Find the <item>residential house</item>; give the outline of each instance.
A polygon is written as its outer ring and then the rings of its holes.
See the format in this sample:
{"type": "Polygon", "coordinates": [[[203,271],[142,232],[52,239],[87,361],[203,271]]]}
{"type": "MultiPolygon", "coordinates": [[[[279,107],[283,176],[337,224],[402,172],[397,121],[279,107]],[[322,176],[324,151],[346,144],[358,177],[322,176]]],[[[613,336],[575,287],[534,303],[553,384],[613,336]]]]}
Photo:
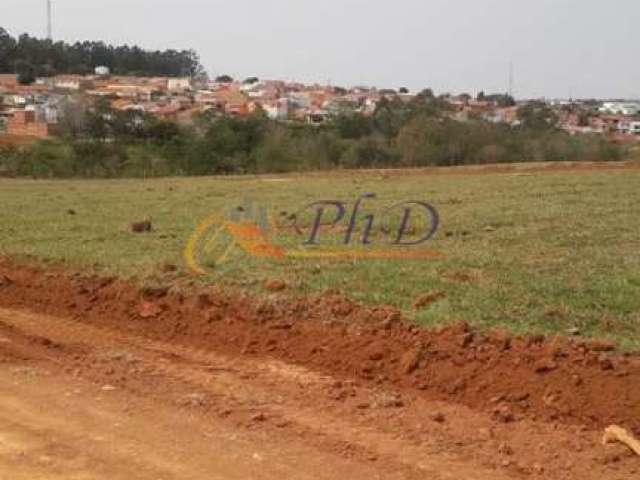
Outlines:
{"type": "Polygon", "coordinates": [[[634,120],[624,120],[618,123],[618,129],[621,133],[629,135],[640,135],[640,121],[634,120]]]}
{"type": "Polygon", "coordinates": [[[95,75],[99,77],[106,77],[110,75],[110,71],[109,67],[105,66],[97,66],[94,70],[95,75]]]}
{"type": "Polygon", "coordinates": [[[29,137],[45,138],[51,135],[53,131],[53,125],[41,119],[37,118],[37,112],[34,110],[25,110],[15,110],[7,123],[7,133],[11,135],[29,137]]]}
{"type": "Polygon", "coordinates": [[[94,86],[92,79],[81,75],[58,75],[44,82],[46,84],[51,84],[55,89],[64,90],[76,91],[92,89],[94,86]]]}
{"type": "Polygon", "coordinates": [[[195,95],[195,103],[211,107],[220,112],[232,116],[245,116],[249,114],[249,99],[244,93],[230,85],[228,85],[215,91],[200,91],[195,95]]]}
{"type": "Polygon", "coordinates": [[[289,115],[289,102],[287,98],[281,98],[276,100],[261,102],[260,104],[262,108],[265,112],[269,118],[276,120],[284,120],[288,119],[289,115]]]}
{"type": "Polygon", "coordinates": [[[307,123],[314,125],[322,125],[328,122],[331,115],[328,111],[320,109],[313,108],[306,112],[305,117],[307,123]]]}
{"type": "Polygon", "coordinates": [[[173,121],[177,121],[178,117],[178,113],[182,110],[179,104],[168,104],[166,105],[156,105],[149,109],[148,112],[158,118],[165,120],[173,121]]]}
{"type": "Polygon", "coordinates": [[[151,101],[156,88],[152,86],[148,86],[135,84],[121,84],[117,83],[115,84],[109,84],[105,90],[115,96],[122,98],[134,99],[142,101],[151,101]]]}
{"type": "Polygon", "coordinates": [[[183,93],[187,91],[192,91],[192,85],[191,78],[185,77],[183,78],[168,78],[167,83],[167,88],[169,92],[174,93],[183,93]]]}
{"type": "Polygon", "coordinates": [[[18,80],[18,75],[12,74],[0,74],[0,89],[7,91],[11,91],[17,88],[19,83],[18,80]]]}
{"type": "Polygon", "coordinates": [[[604,133],[614,133],[619,132],[619,127],[620,123],[624,121],[625,117],[621,115],[602,115],[590,118],[589,121],[590,126],[604,133]]]}
{"type": "Polygon", "coordinates": [[[505,123],[514,126],[519,124],[518,115],[518,106],[513,106],[511,107],[507,107],[497,108],[483,115],[484,119],[490,122],[497,123],[505,123]]]}
{"type": "Polygon", "coordinates": [[[636,102],[604,102],[600,108],[600,112],[605,113],[616,115],[627,115],[625,116],[637,115],[640,111],[640,103],[636,102]]]}

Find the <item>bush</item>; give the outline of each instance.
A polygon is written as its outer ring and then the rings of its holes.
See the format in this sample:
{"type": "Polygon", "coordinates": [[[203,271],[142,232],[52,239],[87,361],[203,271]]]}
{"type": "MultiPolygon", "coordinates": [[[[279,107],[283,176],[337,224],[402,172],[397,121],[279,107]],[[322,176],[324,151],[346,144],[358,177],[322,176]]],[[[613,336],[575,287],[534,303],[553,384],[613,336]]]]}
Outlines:
{"type": "Polygon", "coordinates": [[[572,136],[555,128],[546,120],[548,112],[543,106],[523,111],[527,121],[519,127],[490,123],[477,119],[461,122],[449,118],[445,103],[427,93],[408,103],[399,100],[383,101],[372,118],[358,114],[338,115],[328,126],[282,123],[269,120],[260,111],[246,118],[201,116],[193,127],[184,127],[137,112],[114,112],[106,102],[87,112],[81,104],[69,104],[69,110],[75,112],[74,120],[61,140],[40,142],[29,148],[6,148],[0,152],[0,175],[44,177],[96,177],[228,174],[282,172],[336,168],[380,168],[559,160],[619,160],[628,155],[627,149],[594,135],[572,136]]]}

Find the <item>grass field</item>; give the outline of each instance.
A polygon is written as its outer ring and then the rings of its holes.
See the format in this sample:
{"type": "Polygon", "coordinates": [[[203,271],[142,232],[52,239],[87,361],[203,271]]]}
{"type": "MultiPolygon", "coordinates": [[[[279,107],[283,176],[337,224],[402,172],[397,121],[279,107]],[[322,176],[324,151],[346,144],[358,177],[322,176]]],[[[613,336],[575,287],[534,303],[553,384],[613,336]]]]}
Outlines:
{"type": "MultiPolygon", "coordinates": [[[[439,210],[442,224],[436,238],[426,245],[445,254],[440,260],[258,260],[235,251],[224,265],[215,266],[210,274],[196,281],[243,289],[262,295],[272,295],[263,287],[266,279],[282,279],[289,285],[284,294],[296,295],[336,289],[369,304],[395,304],[422,325],[437,325],[463,319],[482,327],[503,326],[515,332],[564,333],[576,328],[584,335],[615,339],[626,349],[640,349],[640,169],[512,173],[465,173],[450,175],[415,172],[344,174],[333,173],[304,176],[227,178],[181,178],[150,180],[59,181],[0,180],[0,252],[15,256],[31,256],[48,261],[63,261],[73,266],[135,278],[141,282],[186,284],[191,280],[181,255],[194,228],[207,217],[226,208],[242,205],[245,198],[270,207],[272,212],[293,211],[315,200],[332,199],[353,203],[360,193],[375,192],[379,199],[365,204],[377,212],[388,205],[410,199],[427,200],[439,210]],[[154,231],[148,234],[132,234],[127,225],[148,216],[153,219],[154,231]],[[439,291],[438,300],[415,311],[412,305],[418,296],[439,291]],[[179,273],[161,273],[163,263],[179,265],[179,273]]],[[[282,242],[294,246],[302,240],[290,232],[282,242]]]]}

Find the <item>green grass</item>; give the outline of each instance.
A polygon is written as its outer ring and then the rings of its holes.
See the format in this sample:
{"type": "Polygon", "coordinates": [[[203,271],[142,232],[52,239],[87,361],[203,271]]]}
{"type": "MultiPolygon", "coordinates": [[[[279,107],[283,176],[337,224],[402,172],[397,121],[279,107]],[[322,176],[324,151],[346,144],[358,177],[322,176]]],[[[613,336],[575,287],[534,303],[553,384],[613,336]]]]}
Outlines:
{"type": "MultiPolygon", "coordinates": [[[[243,203],[244,197],[271,207],[272,212],[292,211],[318,199],[337,199],[352,203],[361,192],[376,192],[379,199],[365,204],[378,212],[385,206],[408,199],[424,199],[437,207],[443,220],[440,231],[428,247],[445,253],[442,260],[359,260],[355,261],[303,260],[268,261],[253,259],[236,250],[227,263],[214,267],[211,274],[196,281],[244,289],[265,296],[264,280],[278,277],[288,283],[287,295],[298,295],[334,288],[368,304],[395,304],[422,325],[438,325],[463,319],[482,327],[505,327],[515,332],[564,333],[575,327],[584,335],[614,339],[629,349],[640,349],[640,170],[540,173],[519,175],[494,173],[449,175],[409,174],[331,174],[283,178],[283,182],[265,178],[206,178],[94,181],[52,181],[0,180],[0,252],[12,255],[25,255],[134,278],[141,282],[188,282],[191,276],[160,273],[159,264],[173,263],[185,270],[181,254],[195,225],[212,214],[243,203]],[[418,295],[438,290],[444,291],[447,297],[415,312],[411,304],[418,295]],[[151,215],[155,232],[137,236],[128,231],[128,223],[151,215]]],[[[278,241],[296,247],[301,240],[290,233],[278,241]]]]}

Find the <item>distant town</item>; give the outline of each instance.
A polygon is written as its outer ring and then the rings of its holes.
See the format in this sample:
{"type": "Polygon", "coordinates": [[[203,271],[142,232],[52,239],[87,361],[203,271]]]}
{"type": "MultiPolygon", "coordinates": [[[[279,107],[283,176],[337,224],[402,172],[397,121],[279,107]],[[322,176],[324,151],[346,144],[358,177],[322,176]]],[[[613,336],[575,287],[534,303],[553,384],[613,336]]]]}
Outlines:
{"type": "MultiPolygon", "coordinates": [[[[18,74],[0,74],[0,135],[40,139],[55,135],[57,127],[64,113],[60,106],[66,99],[82,97],[92,101],[102,99],[109,102],[113,110],[143,112],[157,118],[183,124],[191,124],[198,115],[208,113],[220,116],[246,117],[260,110],[272,120],[317,125],[325,124],[335,115],[354,113],[372,116],[382,99],[409,102],[422,92],[412,92],[405,88],[387,89],[360,86],[349,88],[315,84],[311,85],[280,80],[265,80],[254,77],[238,80],[224,74],[214,79],[183,77],[151,77],[112,75],[107,67],[97,66],[93,75],[59,75],[37,78],[29,85],[21,84],[18,74]]],[[[438,96],[450,106],[449,117],[462,122],[472,119],[482,119],[489,122],[517,126],[521,120],[518,115],[520,107],[529,103],[545,103],[555,114],[557,127],[573,135],[588,134],[603,135],[620,142],[635,142],[640,140],[640,102],[620,100],[514,100],[508,95],[486,95],[481,92],[477,94],[443,95],[438,96]]]]}

